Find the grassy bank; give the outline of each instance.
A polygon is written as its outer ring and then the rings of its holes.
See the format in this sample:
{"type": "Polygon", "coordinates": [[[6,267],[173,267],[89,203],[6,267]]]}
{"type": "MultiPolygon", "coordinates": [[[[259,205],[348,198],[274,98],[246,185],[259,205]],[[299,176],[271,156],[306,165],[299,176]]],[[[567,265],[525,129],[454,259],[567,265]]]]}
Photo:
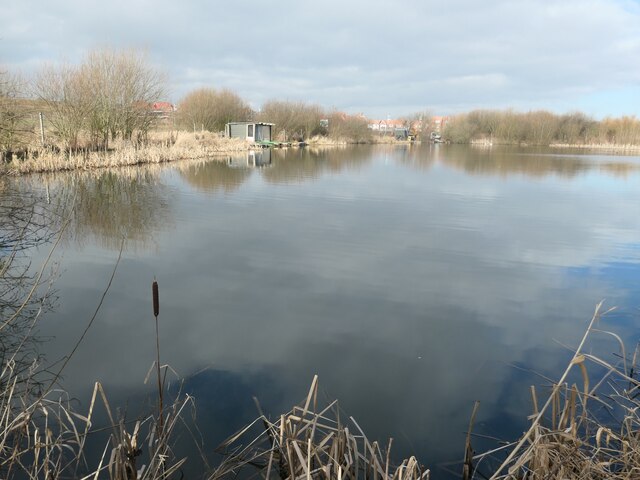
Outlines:
{"type": "Polygon", "coordinates": [[[557,148],[564,148],[588,150],[595,150],[617,152],[640,152],[640,145],[634,144],[615,144],[611,143],[593,144],[569,144],[557,143],[555,144],[551,144],[550,147],[557,148]]]}
{"type": "Polygon", "coordinates": [[[181,132],[173,133],[157,133],[150,135],[150,139],[144,144],[120,141],[114,142],[108,150],[100,150],[80,149],[72,151],[62,151],[57,148],[29,148],[19,155],[14,154],[10,160],[0,165],[0,172],[7,174],[20,174],[75,170],[86,170],[148,164],[155,164],[186,159],[199,159],[247,151],[251,145],[242,140],[225,138],[208,132],[199,133],[181,132]]]}
{"type": "Polygon", "coordinates": [[[405,145],[413,143],[408,140],[399,140],[392,136],[383,136],[373,135],[360,139],[355,139],[351,137],[336,137],[338,138],[317,135],[311,138],[307,142],[309,146],[333,146],[356,145],[373,145],[377,144],[392,145],[405,145]]]}
{"type": "MultiPolygon", "coordinates": [[[[28,148],[19,153],[12,154],[11,158],[0,164],[0,173],[10,175],[79,170],[91,170],[149,164],[157,164],[180,160],[197,160],[244,152],[256,147],[246,141],[225,137],[205,131],[198,133],[181,131],[177,132],[157,132],[150,134],[149,140],[143,144],[135,144],[131,142],[115,141],[108,150],[82,149],[71,151],[63,151],[56,147],[43,148],[39,147],[28,148]]],[[[357,140],[349,137],[335,138],[323,136],[315,136],[309,140],[308,146],[342,146],[364,144],[406,145],[412,142],[395,139],[390,136],[380,137],[376,136],[363,140],[357,140]]]]}

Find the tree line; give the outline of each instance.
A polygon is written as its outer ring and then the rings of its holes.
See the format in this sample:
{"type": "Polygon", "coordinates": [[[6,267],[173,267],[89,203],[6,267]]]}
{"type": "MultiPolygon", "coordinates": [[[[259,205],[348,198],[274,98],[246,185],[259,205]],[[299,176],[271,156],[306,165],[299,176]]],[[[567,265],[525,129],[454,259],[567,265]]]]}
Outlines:
{"type": "MultiPolygon", "coordinates": [[[[51,143],[65,150],[90,149],[107,149],[115,139],[137,143],[146,142],[150,130],[155,126],[159,116],[152,109],[154,103],[165,99],[167,93],[165,77],[159,69],[153,66],[145,54],[136,50],[116,50],[104,48],[89,52],[78,65],[45,65],[30,83],[0,68],[0,152],[10,152],[39,143],[38,112],[44,112],[48,136],[51,143]]],[[[274,139],[284,141],[303,141],[317,135],[367,142],[373,136],[365,117],[323,108],[319,105],[296,101],[268,100],[258,111],[236,93],[227,89],[199,88],[188,93],[179,101],[177,110],[171,117],[171,128],[195,131],[221,132],[229,121],[261,121],[275,124],[274,139]]],[[[454,143],[466,143],[481,140],[499,143],[543,145],[556,144],[595,144],[640,145],[640,120],[634,117],[608,118],[598,121],[582,113],[556,114],[546,111],[517,112],[510,110],[477,110],[452,117],[442,131],[443,137],[454,143]]],[[[429,135],[431,127],[428,113],[405,118],[406,127],[419,128],[422,139],[429,135]]]]}
{"type": "Polygon", "coordinates": [[[599,121],[579,112],[558,115],[547,111],[516,112],[511,110],[502,111],[494,110],[476,110],[471,112],[457,115],[450,119],[444,129],[444,137],[454,143],[468,143],[480,140],[506,144],[548,145],[557,144],[580,145],[600,145],[604,144],[621,145],[640,145],[640,120],[632,116],[625,116],[618,118],[607,117],[599,121]]]}
{"type": "MultiPolygon", "coordinates": [[[[40,129],[38,113],[44,112],[47,143],[68,151],[81,149],[106,150],[115,139],[137,143],[146,142],[149,131],[157,124],[159,116],[152,108],[153,104],[165,99],[167,92],[165,75],[153,66],[145,54],[136,50],[117,50],[104,48],[91,51],[76,65],[46,65],[28,83],[0,68],[0,152],[9,153],[40,144],[40,129]]],[[[222,132],[227,122],[252,120],[276,123],[275,138],[288,141],[306,140],[315,135],[327,135],[333,137],[347,137],[356,141],[366,141],[370,135],[365,117],[324,110],[321,106],[297,102],[271,100],[266,102],[259,111],[253,110],[247,101],[229,89],[199,88],[188,93],[179,101],[177,111],[171,114],[171,128],[196,131],[222,132]]]]}
{"type": "Polygon", "coordinates": [[[152,125],[153,116],[149,105],[166,95],[164,76],[151,65],[145,54],[135,50],[121,50],[102,49],[89,52],[79,65],[46,65],[31,82],[22,82],[7,72],[0,72],[0,151],[10,151],[33,142],[33,136],[37,134],[38,123],[34,118],[38,112],[44,112],[49,131],[63,148],[71,150],[81,147],[108,148],[109,141],[118,138],[128,140],[144,138],[152,125]]]}
{"type": "Polygon", "coordinates": [[[254,111],[246,101],[230,90],[217,90],[213,88],[200,88],[189,93],[179,102],[176,115],[178,127],[188,130],[204,130],[214,132],[223,131],[226,123],[233,121],[257,121],[275,124],[274,138],[281,141],[303,141],[317,135],[335,138],[348,138],[355,141],[367,141],[371,134],[368,128],[367,120],[363,116],[351,115],[336,111],[327,111],[318,105],[295,101],[270,100],[264,103],[259,111],[254,111]]]}

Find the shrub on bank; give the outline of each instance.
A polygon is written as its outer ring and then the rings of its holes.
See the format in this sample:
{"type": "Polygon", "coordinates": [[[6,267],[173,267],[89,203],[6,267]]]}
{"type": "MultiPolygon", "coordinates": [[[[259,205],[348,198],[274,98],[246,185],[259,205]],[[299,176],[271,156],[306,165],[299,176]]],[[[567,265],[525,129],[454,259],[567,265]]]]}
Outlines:
{"type": "Polygon", "coordinates": [[[468,113],[457,115],[450,119],[444,129],[444,137],[453,143],[471,143],[477,140],[489,141],[493,143],[539,145],[614,145],[640,145],[640,120],[635,117],[608,118],[598,121],[579,112],[560,115],[545,111],[533,111],[520,113],[509,110],[504,111],[490,110],[477,110],[468,113]]]}

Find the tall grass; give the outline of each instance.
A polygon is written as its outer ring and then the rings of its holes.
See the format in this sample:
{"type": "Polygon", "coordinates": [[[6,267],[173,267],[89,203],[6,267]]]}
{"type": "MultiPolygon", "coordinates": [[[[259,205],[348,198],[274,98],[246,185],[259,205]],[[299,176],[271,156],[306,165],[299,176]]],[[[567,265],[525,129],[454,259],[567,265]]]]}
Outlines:
{"type": "Polygon", "coordinates": [[[35,331],[49,291],[41,293],[41,287],[46,287],[45,271],[69,221],[65,221],[46,259],[37,274],[28,277],[18,254],[35,245],[39,245],[50,238],[40,232],[39,215],[30,205],[0,197],[0,226],[0,307],[0,479],[108,478],[120,480],[141,479],[163,479],[173,477],[185,461],[173,456],[170,440],[186,409],[192,404],[191,398],[178,393],[174,402],[154,415],[143,416],[134,423],[115,413],[100,382],[95,383],[91,400],[86,411],[77,409],[67,393],[59,388],[58,380],[95,319],[112,282],[118,262],[94,313],[73,348],[55,373],[43,367],[37,350],[32,347],[35,331]],[[86,456],[91,438],[98,431],[95,425],[96,413],[103,409],[108,419],[109,437],[102,449],[102,456],[95,462],[86,456]],[[24,284],[17,283],[16,271],[24,284]]]}
{"type": "Polygon", "coordinates": [[[186,460],[174,458],[169,441],[184,412],[193,403],[189,396],[178,396],[177,400],[158,414],[164,416],[164,422],[160,422],[158,417],[149,415],[131,424],[125,418],[116,416],[101,384],[96,381],[87,411],[81,412],[74,408],[68,395],[63,390],[42,388],[42,382],[36,381],[41,370],[39,364],[34,361],[28,370],[19,369],[13,355],[4,354],[0,374],[0,478],[7,479],[106,478],[116,480],[172,478],[186,460]],[[87,446],[94,431],[94,419],[99,408],[103,409],[107,416],[111,432],[101,456],[95,464],[85,457],[87,446]],[[138,465],[139,459],[144,459],[144,464],[138,465]]]}
{"type": "Polygon", "coordinates": [[[369,440],[352,416],[343,421],[337,400],[321,406],[318,401],[318,376],[313,379],[307,398],[299,405],[272,421],[265,416],[256,402],[260,415],[254,422],[225,440],[218,448],[226,457],[207,480],[215,480],[238,477],[279,478],[283,480],[308,479],[332,479],[336,480],[366,478],[385,480],[421,480],[430,478],[430,472],[412,456],[398,464],[391,463],[391,439],[386,449],[377,442],[369,440]]]}
{"type": "Polygon", "coordinates": [[[552,385],[550,393],[544,403],[539,400],[536,388],[531,387],[533,409],[530,428],[516,442],[476,456],[472,478],[488,478],[492,480],[543,479],[581,480],[592,479],[612,479],[616,480],[640,478],[640,382],[637,378],[638,347],[630,357],[622,340],[616,333],[599,329],[598,325],[604,313],[600,303],[584,335],[560,379],[552,385]],[[615,339],[620,351],[615,353],[611,362],[589,352],[588,341],[594,335],[604,335],[615,339]],[[575,369],[578,374],[574,383],[569,381],[575,369]],[[505,451],[507,455],[504,460],[495,460],[505,451]]]}
{"type": "Polygon", "coordinates": [[[170,162],[185,159],[201,159],[223,154],[247,151],[250,146],[247,142],[237,139],[223,138],[216,134],[208,133],[175,132],[167,135],[158,135],[145,144],[138,144],[124,141],[114,142],[109,150],[80,149],[66,152],[56,148],[29,148],[21,158],[14,154],[8,162],[0,163],[0,173],[9,174],[20,174],[78,170],[88,170],[170,162]]]}

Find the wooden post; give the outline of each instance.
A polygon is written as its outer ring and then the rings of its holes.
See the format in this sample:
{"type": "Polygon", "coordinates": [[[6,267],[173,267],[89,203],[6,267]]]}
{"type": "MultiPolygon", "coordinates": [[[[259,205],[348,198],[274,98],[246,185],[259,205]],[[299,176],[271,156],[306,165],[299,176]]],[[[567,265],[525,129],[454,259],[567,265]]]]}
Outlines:
{"type": "Polygon", "coordinates": [[[43,113],[39,111],[40,134],[41,132],[41,143],[44,148],[45,145],[44,124],[43,119],[43,113]]]}

